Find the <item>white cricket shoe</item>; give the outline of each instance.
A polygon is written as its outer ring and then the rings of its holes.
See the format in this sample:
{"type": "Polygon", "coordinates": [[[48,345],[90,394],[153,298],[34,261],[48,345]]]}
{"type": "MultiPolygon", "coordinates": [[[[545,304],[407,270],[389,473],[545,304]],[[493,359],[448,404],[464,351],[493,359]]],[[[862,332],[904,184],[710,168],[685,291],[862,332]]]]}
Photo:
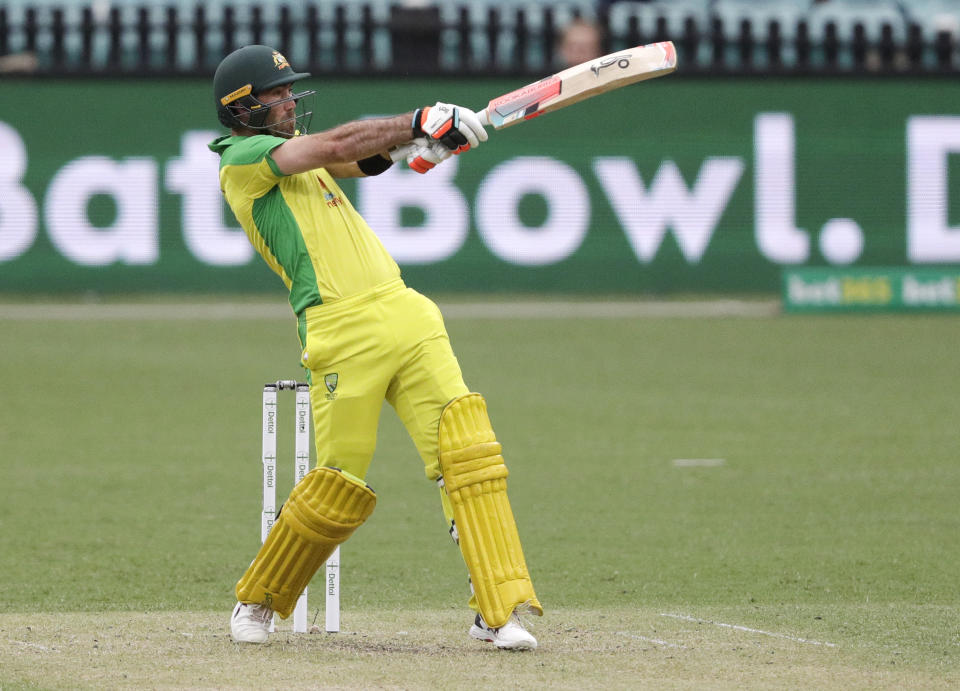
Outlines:
{"type": "Polygon", "coordinates": [[[493,643],[498,649],[519,650],[532,650],[537,648],[537,640],[528,632],[514,611],[506,624],[498,628],[492,628],[488,627],[480,614],[476,615],[475,622],[471,627],[469,633],[474,638],[493,643]]]}
{"type": "Polygon", "coordinates": [[[235,641],[249,643],[262,643],[267,640],[273,618],[273,610],[264,605],[246,604],[238,602],[231,617],[231,635],[235,641]]]}

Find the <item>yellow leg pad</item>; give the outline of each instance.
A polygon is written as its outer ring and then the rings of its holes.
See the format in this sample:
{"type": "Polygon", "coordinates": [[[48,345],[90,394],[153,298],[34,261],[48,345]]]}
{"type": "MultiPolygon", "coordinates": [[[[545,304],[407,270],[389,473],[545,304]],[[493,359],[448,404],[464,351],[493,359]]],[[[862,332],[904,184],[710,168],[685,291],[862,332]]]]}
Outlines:
{"type": "Polygon", "coordinates": [[[368,486],[335,468],[319,467],[309,472],[293,489],[258,554],[235,588],[239,602],[267,605],[284,619],[292,613],[299,596],[336,547],[347,539],[371,515],[376,502],[376,495],[368,486]]]}
{"type": "Polygon", "coordinates": [[[505,624],[516,607],[526,605],[537,614],[542,614],[542,608],[536,597],[524,558],[514,517],[508,499],[506,482],[507,470],[487,414],[485,401],[479,393],[470,393],[453,400],[442,412],[439,428],[439,458],[446,491],[452,505],[461,550],[470,574],[480,612],[488,626],[497,628],[505,624]]]}

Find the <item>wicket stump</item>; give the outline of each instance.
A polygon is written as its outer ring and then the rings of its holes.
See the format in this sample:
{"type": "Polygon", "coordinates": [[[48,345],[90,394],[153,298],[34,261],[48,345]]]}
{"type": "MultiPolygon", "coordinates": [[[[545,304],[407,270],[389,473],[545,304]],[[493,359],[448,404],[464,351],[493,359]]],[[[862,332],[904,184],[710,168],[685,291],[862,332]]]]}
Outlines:
{"type": "MultiPolygon", "coordinates": [[[[277,517],[276,494],[277,472],[277,445],[278,391],[295,390],[294,484],[300,482],[310,469],[310,422],[311,414],[309,384],[288,380],[279,380],[263,385],[262,404],[262,488],[261,541],[265,541],[277,517]]],[[[340,627],[339,616],[340,607],[339,598],[340,583],[339,562],[339,547],[337,547],[326,563],[325,586],[325,628],[327,632],[338,632],[340,627]]],[[[306,588],[298,599],[293,614],[293,633],[307,633],[308,592],[306,588]]]]}

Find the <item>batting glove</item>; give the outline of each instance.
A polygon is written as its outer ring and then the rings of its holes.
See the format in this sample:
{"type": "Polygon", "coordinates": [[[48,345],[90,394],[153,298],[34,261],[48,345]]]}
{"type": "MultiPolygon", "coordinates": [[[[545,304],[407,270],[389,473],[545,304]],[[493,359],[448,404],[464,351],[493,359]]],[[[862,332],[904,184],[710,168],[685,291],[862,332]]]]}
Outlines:
{"type": "Polygon", "coordinates": [[[453,153],[441,144],[423,137],[418,137],[405,144],[397,146],[389,151],[391,160],[396,161],[405,160],[411,169],[421,174],[426,173],[437,165],[450,157],[453,153]]]}
{"type": "Polygon", "coordinates": [[[433,106],[421,108],[415,111],[412,124],[413,138],[424,137],[439,142],[454,154],[458,154],[477,146],[488,139],[488,135],[476,114],[470,108],[439,102],[433,106]]]}

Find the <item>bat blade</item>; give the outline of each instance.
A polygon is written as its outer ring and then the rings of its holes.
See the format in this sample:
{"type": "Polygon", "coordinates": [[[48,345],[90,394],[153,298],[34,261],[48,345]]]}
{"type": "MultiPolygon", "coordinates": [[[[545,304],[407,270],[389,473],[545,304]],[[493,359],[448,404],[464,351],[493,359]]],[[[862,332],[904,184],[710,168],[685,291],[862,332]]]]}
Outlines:
{"type": "Polygon", "coordinates": [[[676,51],[672,42],[667,41],[632,48],[594,59],[566,69],[553,75],[491,100],[485,109],[478,113],[482,123],[500,129],[554,110],[562,108],[593,96],[637,82],[666,75],[674,71],[677,65],[676,51]]]}

